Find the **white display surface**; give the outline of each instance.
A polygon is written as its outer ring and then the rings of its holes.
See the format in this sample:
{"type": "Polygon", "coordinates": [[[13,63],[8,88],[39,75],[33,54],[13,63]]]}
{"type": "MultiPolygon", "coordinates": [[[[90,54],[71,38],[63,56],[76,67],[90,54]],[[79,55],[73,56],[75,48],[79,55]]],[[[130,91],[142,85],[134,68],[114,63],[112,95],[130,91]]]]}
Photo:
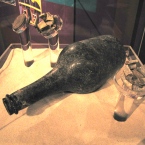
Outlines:
{"type": "Polygon", "coordinates": [[[95,92],[88,94],[63,93],[53,96],[49,96],[39,101],[25,109],[20,111],[18,115],[9,115],[5,109],[2,100],[6,94],[10,94],[15,91],[33,82],[41,77],[51,70],[49,53],[49,49],[45,48],[38,49],[33,49],[33,55],[36,61],[29,67],[25,67],[23,59],[22,52],[20,48],[16,48],[12,49],[8,48],[9,50],[8,56],[4,64],[3,62],[7,53],[5,52],[0,59],[0,63],[3,63],[3,65],[0,69],[0,145],[69,145],[145,145],[145,102],[138,104],[130,117],[124,122],[119,122],[113,119],[113,115],[116,104],[118,100],[119,94],[111,79],[99,90],[95,92]]]}

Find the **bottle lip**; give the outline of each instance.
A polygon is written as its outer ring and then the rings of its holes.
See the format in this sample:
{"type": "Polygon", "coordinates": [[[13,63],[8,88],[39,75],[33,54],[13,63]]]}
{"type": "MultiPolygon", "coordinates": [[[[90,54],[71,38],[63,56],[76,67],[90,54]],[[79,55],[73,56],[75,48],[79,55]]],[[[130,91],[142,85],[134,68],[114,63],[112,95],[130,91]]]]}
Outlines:
{"type": "Polygon", "coordinates": [[[3,101],[3,103],[9,115],[11,115],[15,113],[16,114],[18,114],[19,109],[19,105],[16,100],[15,96],[7,95],[6,96],[6,97],[2,99],[3,101]]]}
{"type": "Polygon", "coordinates": [[[3,103],[9,115],[12,115],[13,113],[13,112],[6,98],[1,99],[3,100],[3,103]]]}

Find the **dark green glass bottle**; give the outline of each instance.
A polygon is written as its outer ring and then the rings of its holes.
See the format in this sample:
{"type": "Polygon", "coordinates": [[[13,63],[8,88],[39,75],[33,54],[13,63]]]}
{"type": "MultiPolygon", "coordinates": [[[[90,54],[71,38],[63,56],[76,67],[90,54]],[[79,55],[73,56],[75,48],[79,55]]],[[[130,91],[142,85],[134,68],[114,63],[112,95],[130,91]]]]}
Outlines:
{"type": "Polygon", "coordinates": [[[125,61],[126,55],[125,57],[125,52],[123,47],[117,39],[112,36],[108,35],[103,35],[89,39],[88,39],[71,44],[64,48],[60,54],[56,65],[53,69],[44,76],[35,82],[21,89],[20,89],[13,93],[3,98],[3,102],[7,110],[10,115],[14,113],[17,114],[19,110],[25,108],[39,100],[47,96],[58,93],[63,92],[67,92],[82,93],[82,94],[86,93],[90,93],[97,90],[99,88],[113,75],[114,75],[116,71],[122,67],[125,61]]]}

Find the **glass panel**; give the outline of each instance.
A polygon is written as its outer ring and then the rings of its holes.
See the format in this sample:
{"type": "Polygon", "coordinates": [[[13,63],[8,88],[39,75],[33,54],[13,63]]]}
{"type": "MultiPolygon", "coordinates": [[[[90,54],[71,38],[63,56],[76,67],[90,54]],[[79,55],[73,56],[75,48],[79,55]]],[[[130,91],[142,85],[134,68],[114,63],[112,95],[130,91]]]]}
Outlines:
{"type": "Polygon", "coordinates": [[[18,37],[12,30],[12,24],[14,20],[19,14],[19,12],[18,5],[15,6],[11,5],[8,4],[0,1],[0,56],[8,46],[12,43],[19,42],[19,38],[18,37]]]}
{"type": "Polygon", "coordinates": [[[135,20],[139,1],[137,0],[127,0],[129,1],[123,0],[93,0],[89,1],[81,0],[75,0],[75,41],[99,35],[109,34],[113,35],[123,42],[125,44],[130,44],[131,39],[135,20]]]}

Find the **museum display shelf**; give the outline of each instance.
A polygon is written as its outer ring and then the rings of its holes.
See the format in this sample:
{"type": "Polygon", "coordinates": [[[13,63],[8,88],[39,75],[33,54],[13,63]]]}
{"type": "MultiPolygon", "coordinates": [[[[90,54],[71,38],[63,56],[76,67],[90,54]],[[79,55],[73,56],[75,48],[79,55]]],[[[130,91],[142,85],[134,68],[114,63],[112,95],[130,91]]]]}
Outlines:
{"type": "MultiPolygon", "coordinates": [[[[23,145],[24,144],[36,145],[40,144],[61,145],[94,145],[99,144],[104,145],[108,144],[121,145],[141,145],[145,143],[145,120],[144,122],[145,114],[145,106],[144,97],[136,101],[132,98],[128,98],[124,100],[129,104],[130,108],[129,109],[131,114],[129,116],[126,121],[122,122],[116,121],[113,117],[114,111],[119,99],[119,95],[120,93],[115,86],[113,78],[110,78],[100,89],[95,92],[87,94],[63,93],[55,95],[50,96],[43,99],[37,102],[25,109],[20,111],[19,114],[9,115],[4,107],[2,100],[6,94],[9,94],[31,83],[40,78],[52,69],[50,62],[50,55],[48,47],[48,44],[42,44],[32,43],[32,51],[34,58],[34,63],[30,67],[26,67],[24,63],[22,51],[19,43],[14,43],[9,46],[0,58],[0,91],[1,89],[0,98],[0,144],[6,145],[7,144],[23,145]],[[61,97],[58,99],[58,95],[61,97]]],[[[124,45],[126,49],[130,50],[132,57],[137,57],[134,52],[131,46],[124,45]]],[[[67,44],[63,44],[59,46],[63,49],[67,44]]],[[[139,65],[143,65],[138,58],[139,65]]]]}

